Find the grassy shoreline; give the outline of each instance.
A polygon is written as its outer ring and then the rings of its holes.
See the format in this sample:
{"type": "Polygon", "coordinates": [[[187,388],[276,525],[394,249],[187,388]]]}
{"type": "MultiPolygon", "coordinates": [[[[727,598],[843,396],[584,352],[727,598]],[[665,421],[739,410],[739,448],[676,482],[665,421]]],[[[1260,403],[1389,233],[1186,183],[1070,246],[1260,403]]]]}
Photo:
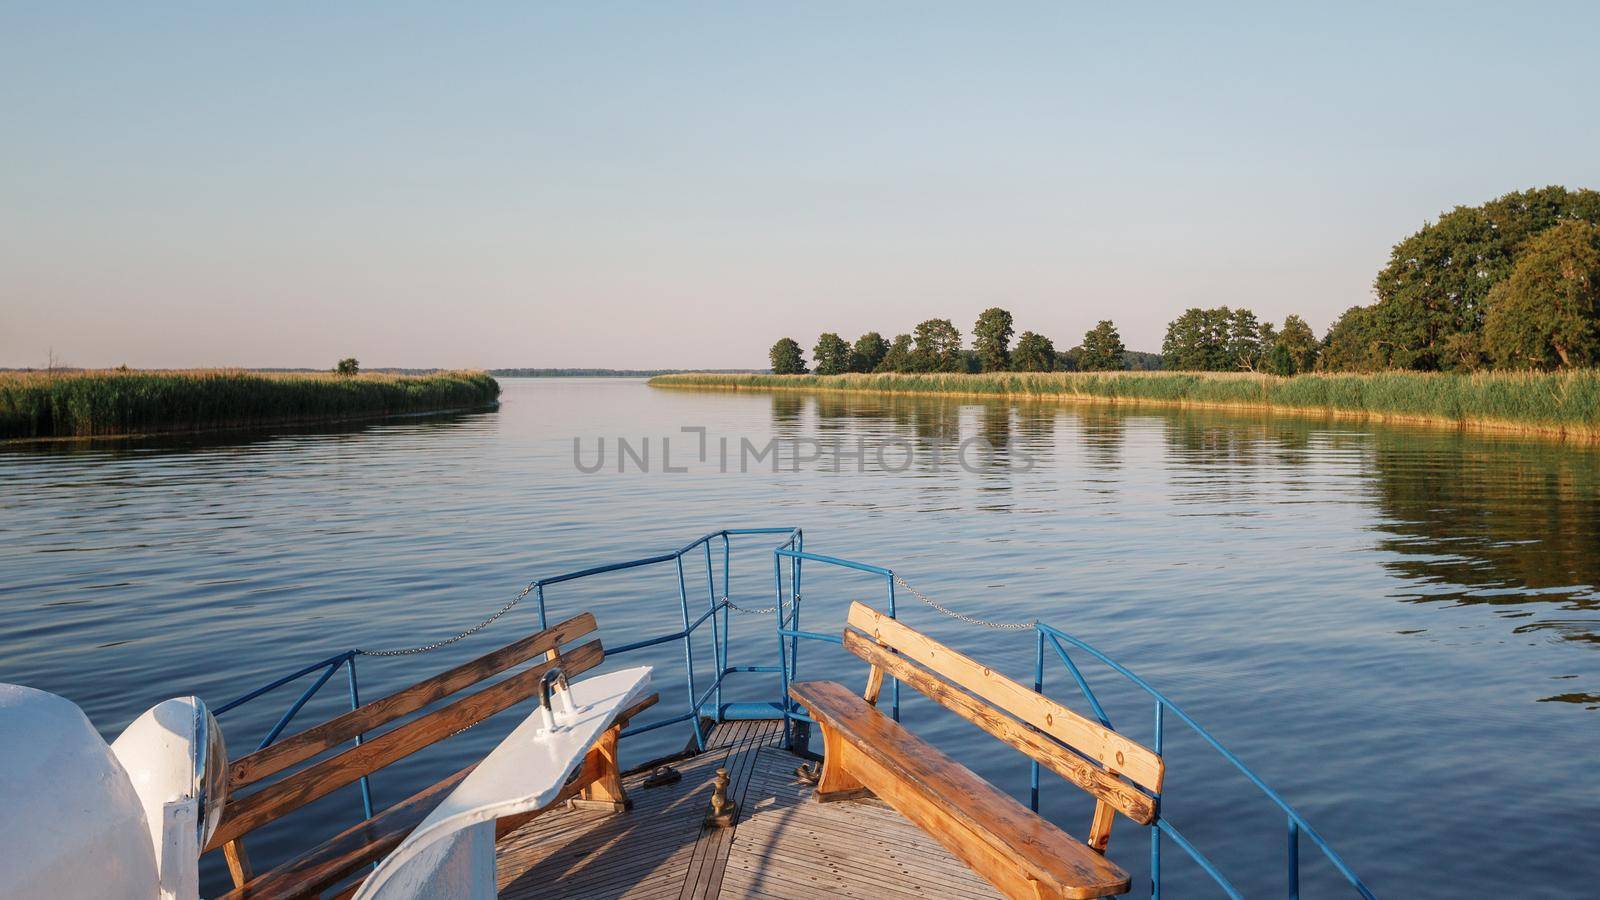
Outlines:
{"type": "Polygon", "coordinates": [[[228,370],[129,371],[100,370],[68,373],[0,373],[0,440],[126,436],[155,433],[176,433],[322,422],[482,407],[498,400],[499,382],[482,372],[450,372],[424,376],[368,375],[341,377],[330,374],[281,374],[228,370]]]}
{"type": "Polygon", "coordinates": [[[1600,442],[1600,372],[1466,374],[1391,372],[1364,374],[1301,375],[1290,378],[1243,373],[1158,372],[1064,373],[778,375],[666,375],[649,380],[654,387],[765,391],[784,390],[1022,398],[1082,402],[1261,411],[1299,415],[1329,416],[1543,435],[1577,441],[1600,442]]]}

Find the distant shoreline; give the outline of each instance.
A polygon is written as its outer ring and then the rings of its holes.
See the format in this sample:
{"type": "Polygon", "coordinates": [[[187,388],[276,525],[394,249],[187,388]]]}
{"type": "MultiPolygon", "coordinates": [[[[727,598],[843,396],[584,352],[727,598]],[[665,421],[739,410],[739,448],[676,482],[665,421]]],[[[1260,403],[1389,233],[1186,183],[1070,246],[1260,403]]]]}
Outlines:
{"type": "Polygon", "coordinates": [[[84,372],[0,373],[0,441],[53,440],[145,436],[302,425],[487,408],[497,402],[501,387],[494,378],[483,372],[451,372],[420,376],[369,374],[348,376],[228,370],[144,371],[101,370],[84,372]]]}
{"type": "MultiPolygon", "coordinates": [[[[505,368],[482,370],[492,377],[652,377],[671,374],[765,374],[767,369],[701,369],[679,368],[655,369],[553,368],[505,368]]],[[[434,368],[384,367],[362,366],[362,372],[368,374],[419,376],[446,374],[463,370],[434,368]]],[[[9,374],[43,374],[70,375],[109,371],[114,370],[71,367],[48,369],[25,367],[0,367],[0,377],[9,374]]],[[[329,370],[323,369],[288,367],[250,367],[239,370],[267,374],[323,374],[329,370]]],[[[214,369],[135,369],[131,372],[195,372],[218,371],[214,369]]]]}
{"type": "Polygon", "coordinates": [[[924,374],[770,375],[667,375],[650,379],[652,387],[760,391],[817,391],[898,395],[935,395],[1271,412],[1292,415],[1348,418],[1542,436],[1587,443],[1600,442],[1600,372],[1586,370],[1566,373],[1487,373],[1469,374],[1390,372],[1283,377],[1242,373],[1167,372],[924,374]]]}
{"type": "Polygon", "coordinates": [[[738,369],[663,369],[649,370],[615,369],[548,368],[544,369],[496,369],[488,370],[490,375],[497,377],[652,377],[681,374],[738,375],[764,374],[764,370],[738,369]]]}

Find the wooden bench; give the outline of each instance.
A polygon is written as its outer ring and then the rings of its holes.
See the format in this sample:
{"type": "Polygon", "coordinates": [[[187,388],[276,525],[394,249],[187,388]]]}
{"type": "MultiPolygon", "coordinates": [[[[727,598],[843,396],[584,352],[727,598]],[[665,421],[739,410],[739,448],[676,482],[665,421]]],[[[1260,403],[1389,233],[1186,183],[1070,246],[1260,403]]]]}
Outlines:
{"type": "Polygon", "coordinates": [[[1165,767],[1160,755],[864,605],[854,603],[843,635],[845,648],[871,664],[863,697],[835,682],[797,682],[789,693],[820,724],[825,758],[815,796],[825,802],[873,793],[927,832],[1010,898],[1090,898],[1124,893],[1130,888],[1129,875],[1104,856],[1114,815],[1119,812],[1139,824],[1151,824],[1157,812],[1152,794],[1160,791],[1165,767]],[[917,737],[874,707],[886,675],[901,680],[1091,794],[1096,800],[1087,842],[1078,841],[917,737]]]}
{"type": "MultiPolygon", "coordinates": [[[[558,665],[569,678],[596,667],[605,658],[602,644],[596,639],[564,651],[562,647],[596,630],[593,614],[585,613],[286,738],[229,763],[228,799],[217,827],[204,852],[222,849],[236,888],[226,898],[316,896],[394,850],[476,766],[467,767],[263,874],[253,873],[242,841],[246,834],[332,792],[523,701],[537,697],[543,675],[558,665]],[[537,657],[541,662],[375,736],[372,732],[537,657]],[[362,734],[364,741],[247,793],[236,793],[353,741],[362,734]]],[[[617,740],[628,718],[657,702],[653,694],[630,707],[592,749],[552,807],[574,799],[619,810],[626,802],[617,763],[617,740]]],[[[499,820],[497,835],[516,829],[543,810],[499,820]]]]}

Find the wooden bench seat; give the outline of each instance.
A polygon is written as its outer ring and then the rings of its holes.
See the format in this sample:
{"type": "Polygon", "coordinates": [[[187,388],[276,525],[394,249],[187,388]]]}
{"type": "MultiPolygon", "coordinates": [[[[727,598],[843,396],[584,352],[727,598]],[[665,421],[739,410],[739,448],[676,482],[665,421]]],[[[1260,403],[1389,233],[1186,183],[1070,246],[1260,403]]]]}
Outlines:
{"type": "Polygon", "coordinates": [[[322,889],[337,882],[366,864],[376,861],[394,850],[428,814],[473,768],[468,767],[356,825],[276,868],[253,878],[223,896],[218,900],[314,895],[322,889]]]}
{"type": "MultiPolygon", "coordinates": [[[[594,616],[584,613],[286,738],[229,764],[229,799],[206,851],[223,850],[235,886],[228,899],[318,896],[365,866],[390,854],[477,766],[469,766],[266,872],[254,874],[243,845],[244,835],[321,797],[538,694],[542,675],[557,665],[571,678],[602,663],[605,654],[597,639],[563,651],[562,646],[595,631],[594,616]],[[371,733],[496,675],[537,659],[530,667],[375,736],[371,733]],[[246,793],[237,793],[359,738],[364,741],[246,793]]],[[[657,701],[652,694],[625,710],[591,750],[552,806],[576,799],[619,810],[625,805],[617,763],[616,742],[628,719],[657,701]]],[[[541,811],[501,819],[496,830],[502,834],[525,823],[541,811]]]]}
{"type": "Polygon", "coordinates": [[[1165,765],[1158,754],[860,603],[852,605],[843,645],[871,664],[863,697],[835,682],[792,683],[790,693],[821,726],[825,760],[815,795],[827,802],[872,792],[932,836],[1011,898],[1086,898],[1122,894],[1130,888],[1128,874],[1104,856],[1115,812],[1143,825],[1153,822],[1165,765]],[[909,732],[874,706],[886,675],[903,681],[1097,798],[1087,843],[1074,838],[909,732]]]}
{"type": "Polygon", "coordinates": [[[835,682],[800,682],[791,686],[792,693],[835,738],[826,748],[830,761],[839,756],[818,792],[826,799],[855,795],[863,787],[884,800],[1012,896],[1019,894],[1007,884],[1017,880],[1010,872],[1034,882],[1021,896],[1100,897],[1127,892],[1130,877],[1119,867],[914,735],[850,690],[835,682]]]}

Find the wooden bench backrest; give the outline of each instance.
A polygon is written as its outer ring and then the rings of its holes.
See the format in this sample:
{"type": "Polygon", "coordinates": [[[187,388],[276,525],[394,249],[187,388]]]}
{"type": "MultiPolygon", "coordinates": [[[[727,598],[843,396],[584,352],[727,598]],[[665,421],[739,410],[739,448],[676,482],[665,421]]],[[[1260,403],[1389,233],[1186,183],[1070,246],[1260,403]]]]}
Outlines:
{"type": "Polygon", "coordinates": [[[596,631],[593,614],[584,613],[291,736],[229,763],[229,798],[206,852],[238,840],[242,835],[358,779],[538,694],[541,677],[556,664],[571,678],[600,664],[605,656],[601,643],[594,639],[562,653],[561,646],[596,631]],[[541,662],[481,690],[466,695],[374,737],[371,732],[537,656],[541,662]],[[252,792],[237,797],[232,793],[356,739],[365,734],[364,741],[252,792]]]}
{"type": "Polygon", "coordinates": [[[1164,776],[1164,760],[1153,751],[859,602],[852,604],[844,637],[844,647],[871,664],[865,698],[875,703],[885,675],[901,680],[1039,762],[1097,798],[1088,844],[1104,852],[1114,811],[1144,825],[1155,819],[1155,801],[1139,787],[1159,794],[1164,776]]]}

